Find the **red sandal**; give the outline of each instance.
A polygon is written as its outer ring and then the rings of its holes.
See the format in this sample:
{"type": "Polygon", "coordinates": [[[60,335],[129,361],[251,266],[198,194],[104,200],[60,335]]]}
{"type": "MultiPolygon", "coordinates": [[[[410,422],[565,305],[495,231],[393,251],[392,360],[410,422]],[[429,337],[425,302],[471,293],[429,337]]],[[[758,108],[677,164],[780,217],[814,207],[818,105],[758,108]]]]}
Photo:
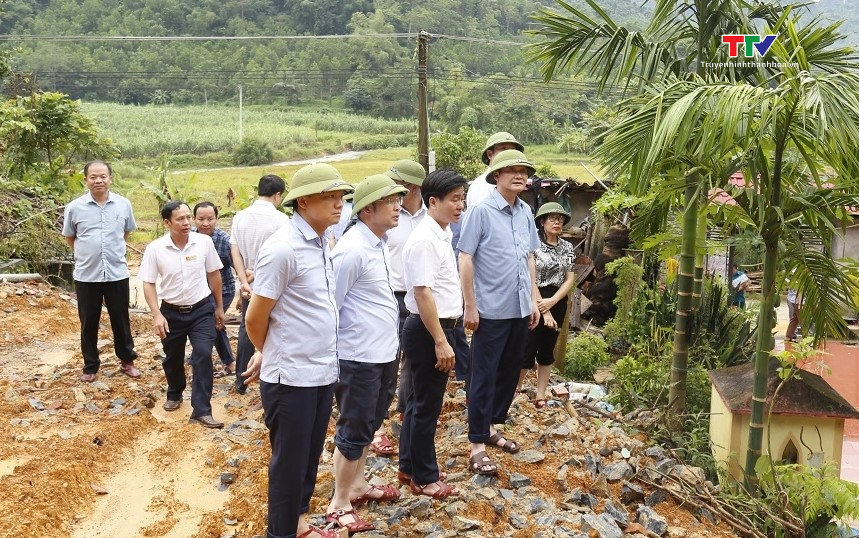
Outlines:
{"type": "Polygon", "coordinates": [[[334,523],[339,527],[343,527],[347,529],[350,535],[355,533],[369,531],[376,529],[374,525],[364,520],[356,513],[354,509],[338,509],[326,514],[326,523],[334,523]],[[354,520],[351,522],[343,523],[340,519],[347,516],[351,516],[354,520]]]}
{"type": "Polygon", "coordinates": [[[401,495],[399,490],[395,487],[391,485],[378,486],[370,484],[366,492],[354,499],[349,500],[352,506],[360,506],[368,502],[373,501],[379,502],[392,501],[399,499],[401,495]],[[378,496],[372,495],[374,491],[378,491],[382,494],[378,496]]]}
{"type": "Polygon", "coordinates": [[[374,440],[370,445],[371,450],[377,454],[385,456],[395,454],[395,449],[391,441],[386,434],[382,434],[377,442],[374,440]]]}
{"type": "Polygon", "coordinates": [[[439,489],[431,493],[426,491],[426,488],[433,484],[421,485],[417,485],[413,479],[410,483],[410,488],[413,494],[418,495],[423,495],[431,497],[431,498],[440,500],[445,499],[450,496],[458,496],[460,493],[456,487],[441,481],[438,481],[434,483],[439,489]]]}
{"type": "Polygon", "coordinates": [[[297,536],[296,538],[309,538],[313,535],[319,536],[323,538],[339,538],[337,533],[333,531],[326,531],[312,525],[310,525],[307,531],[297,536]]]}
{"type": "MultiPolygon", "coordinates": [[[[406,473],[402,471],[398,471],[397,477],[398,481],[402,485],[409,485],[412,479],[411,475],[406,473]]],[[[439,471],[439,480],[443,481],[448,477],[447,473],[443,471],[439,471]]]]}

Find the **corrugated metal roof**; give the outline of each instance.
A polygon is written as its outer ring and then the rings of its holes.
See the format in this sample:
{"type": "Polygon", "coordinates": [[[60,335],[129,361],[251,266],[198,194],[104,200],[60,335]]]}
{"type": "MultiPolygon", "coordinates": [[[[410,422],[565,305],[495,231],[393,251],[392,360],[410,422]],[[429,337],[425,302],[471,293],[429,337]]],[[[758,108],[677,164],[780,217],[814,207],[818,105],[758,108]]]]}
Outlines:
{"type": "MultiPolygon", "coordinates": [[[[807,371],[802,371],[799,379],[793,378],[782,387],[773,410],[773,414],[800,416],[811,416],[852,419],[859,418],[859,412],[830,385],[818,375],[807,371]]],[[[750,413],[754,379],[754,367],[753,362],[741,365],[709,371],[709,376],[721,398],[732,412],[743,413],[750,413]]],[[[775,358],[771,358],[769,364],[769,373],[767,383],[767,409],[777,386],[781,382],[776,371],[780,364],[775,358]]]]}

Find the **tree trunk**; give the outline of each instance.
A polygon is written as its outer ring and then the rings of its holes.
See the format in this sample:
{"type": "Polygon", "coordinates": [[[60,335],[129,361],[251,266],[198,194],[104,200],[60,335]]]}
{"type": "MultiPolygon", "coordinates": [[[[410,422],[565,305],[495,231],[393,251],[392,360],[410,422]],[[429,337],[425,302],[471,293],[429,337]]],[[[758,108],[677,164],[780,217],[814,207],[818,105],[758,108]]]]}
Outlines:
{"type": "Polygon", "coordinates": [[[774,344],[773,330],[776,324],[775,309],[779,297],[776,293],[775,281],[779,262],[779,244],[783,229],[780,216],[781,188],[781,180],[784,152],[784,146],[780,144],[774,149],[769,207],[766,208],[761,229],[761,235],[766,248],[765,253],[761,291],[761,303],[758,320],[753,391],[747,453],[745,469],[745,481],[747,489],[752,493],[757,489],[758,479],[754,466],[762,453],[762,446],[769,361],[774,344]]]}
{"type": "MultiPolygon", "coordinates": [[[[700,307],[702,296],[703,284],[704,266],[707,249],[707,231],[708,219],[704,216],[699,216],[697,224],[697,233],[693,291],[692,298],[692,311],[697,312],[700,307]]],[[[700,204],[706,204],[706,199],[701,195],[700,204]]]]}
{"type": "Polygon", "coordinates": [[[772,244],[768,242],[765,255],[762,284],[762,294],[758,320],[757,338],[754,365],[754,382],[752,400],[748,447],[745,468],[746,486],[750,492],[756,491],[758,482],[755,467],[756,462],[762,454],[762,447],[767,386],[769,374],[769,362],[774,343],[772,329],[775,325],[775,313],[774,308],[776,304],[775,282],[778,260],[778,241],[772,244]]]}
{"type": "Polygon", "coordinates": [[[678,272],[678,301],[675,322],[674,350],[669,391],[668,419],[671,429],[676,431],[683,427],[681,417],[685,410],[687,390],[687,376],[689,337],[688,332],[694,282],[696,243],[698,228],[698,174],[692,174],[686,178],[685,197],[685,211],[683,221],[683,234],[680,261],[678,272]]]}

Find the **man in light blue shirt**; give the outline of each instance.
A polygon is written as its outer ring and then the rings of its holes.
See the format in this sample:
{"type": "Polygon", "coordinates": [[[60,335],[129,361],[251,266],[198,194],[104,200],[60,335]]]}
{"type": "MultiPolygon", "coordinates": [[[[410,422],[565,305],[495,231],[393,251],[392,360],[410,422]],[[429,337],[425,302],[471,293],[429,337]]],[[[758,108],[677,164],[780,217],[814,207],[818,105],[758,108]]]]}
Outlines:
{"type": "Polygon", "coordinates": [[[399,308],[390,283],[390,260],[386,242],[386,232],[397,226],[403,195],[408,191],[383,174],[366,177],[356,188],[352,215],[358,218],[357,223],[345,233],[331,252],[336,281],[335,297],[340,314],[338,340],[340,378],[335,388],[335,396],[340,412],[336,424],[334,459],[335,491],[327,511],[327,521],[347,527],[351,533],[372,530],[375,526],[362,520],[354,511],[355,507],[370,501],[390,501],[400,498],[399,488],[389,485],[369,485],[364,476],[365,461],[375,432],[386,416],[397,379],[397,361],[399,308]]]}
{"type": "Polygon", "coordinates": [[[85,165],[83,173],[89,192],[69,203],[64,210],[63,235],[74,252],[75,264],[73,276],[77,296],[79,317],[81,324],[81,349],[84,361],[83,373],[79,378],[86,383],[94,381],[100,366],[99,353],[97,343],[102,304],[107,308],[113,334],[115,355],[121,360],[120,371],[133,379],[141,376],[133,361],[137,357],[130,328],[129,311],[129,273],[126,258],[126,239],[136,226],[130,202],[125,198],[109,190],[113,180],[111,166],[103,161],[91,161],[85,165]]]}
{"type": "Polygon", "coordinates": [[[472,458],[480,456],[479,461],[472,460],[472,470],[485,475],[498,469],[484,454],[486,442],[512,453],[518,452],[520,446],[495,430],[494,425],[504,423],[514,396],[529,329],[534,327],[539,319],[533,250],[539,248],[540,243],[530,207],[517,196],[526,188],[528,179],[536,170],[521,151],[505,150],[494,156],[486,180],[497,185],[484,200],[466,211],[459,243],[459,260],[464,302],[465,328],[473,330],[471,376],[469,390],[469,436],[472,458]]]}
{"type": "Polygon", "coordinates": [[[343,195],[353,190],[334,167],[326,164],[314,164],[300,168],[293,177],[290,191],[283,201],[294,204],[295,211],[291,226],[280,228],[264,242],[255,264],[253,292],[246,315],[247,334],[254,346],[263,352],[253,355],[245,372],[238,372],[250,382],[260,379],[260,393],[272,451],[269,467],[268,496],[268,538],[293,538],[300,536],[336,538],[337,534],[310,525],[306,520],[333,403],[334,386],[338,376],[337,342],[338,314],[334,295],[335,285],[328,244],[324,238],[325,230],[339,221],[343,206],[343,195]]]}

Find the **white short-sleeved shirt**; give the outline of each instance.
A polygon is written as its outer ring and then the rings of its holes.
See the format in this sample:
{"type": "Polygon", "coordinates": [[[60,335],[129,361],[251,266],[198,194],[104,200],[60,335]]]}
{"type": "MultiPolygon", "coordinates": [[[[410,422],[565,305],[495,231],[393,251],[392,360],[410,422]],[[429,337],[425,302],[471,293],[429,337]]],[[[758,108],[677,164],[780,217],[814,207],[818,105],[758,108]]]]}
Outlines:
{"type": "Polygon", "coordinates": [[[468,208],[473,207],[483,200],[488,197],[492,190],[495,189],[495,185],[490,184],[486,179],[488,171],[476,177],[469,185],[466,194],[466,207],[468,208]]]}
{"type": "Polygon", "coordinates": [[[136,229],[136,225],[130,202],[125,198],[113,192],[108,192],[108,199],[100,207],[89,192],[69,203],[65,208],[62,234],[66,237],[75,237],[74,254],[75,262],[73,279],[80,282],[114,282],[129,278],[129,273],[127,264],[125,234],[136,229]]]}
{"type": "Polygon", "coordinates": [[[414,286],[430,287],[440,319],[461,317],[463,312],[461,285],[451,242],[452,234],[449,226],[443,229],[432,217],[426,217],[416,228],[406,243],[403,254],[405,279],[408,290],[405,299],[405,304],[410,313],[419,314],[414,294],[414,286]]]}
{"type": "Polygon", "coordinates": [[[384,238],[380,239],[363,222],[359,221],[344,234],[332,251],[332,259],[336,282],[335,298],[339,311],[338,355],[340,359],[366,363],[385,363],[396,359],[398,344],[398,326],[399,310],[397,301],[390,284],[389,258],[384,238]]]}
{"type": "MultiPolygon", "coordinates": [[[[233,218],[230,236],[230,245],[237,245],[246,269],[254,270],[259,250],[266,239],[279,229],[290,225],[290,220],[288,216],[280,211],[270,202],[266,200],[256,200],[251,206],[238,212],[233,218]]],[[[249,286],[253,289],[255,283],[251,282],[249,286]]]]}
{"type": "Polygon", "coordinates": [[[208,235],[191,232],[184,248],[180,249],[174,243],[169,233],[153,241],[146,247],[137,278],[146,283],[157,283],[158,297],[163,301],[180,306],[187,306],[195,304],[211,294],[207,278],[207,273],[220,270],[223,265],[211,239],[208,235]]]}
{"type": "Polygon", "coordinates": [[[337,354],[338,314],[334,295],[335,279],[327,242],[321,238],[300,215],[296,214],[290,226],[279,230],[266,240],[260,249],[255,270],[255,294],[276,301],[269,318],[268,332],[263,348],[263,358],[260,375],[262,381],[300,387],[324,386],[336,382],[339,372],[337,354]]]}
{"type": "Polygon", "coordinates": [[[421,201],[421,208],[414,214],[409,213],[404,207],[401,207],[398,226],[387,232],[387,245],[389,250],[391,263],[391,286],[395,292],[403,292],[407,291],[407,287],[403,274],[403,249],[409,237],[426,215],[426,207],[421,201]]]}

